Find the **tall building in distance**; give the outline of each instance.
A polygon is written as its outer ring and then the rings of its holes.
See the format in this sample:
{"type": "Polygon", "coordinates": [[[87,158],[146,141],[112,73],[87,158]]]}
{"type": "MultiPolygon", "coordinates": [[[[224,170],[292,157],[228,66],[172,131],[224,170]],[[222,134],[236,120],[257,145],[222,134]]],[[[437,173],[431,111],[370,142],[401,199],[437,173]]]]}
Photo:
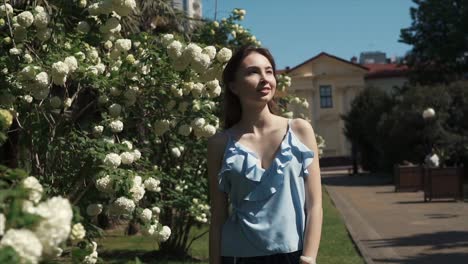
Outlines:
{"type": "Polygon", "coordinates": [[[202,1],[200,0],[173,0],[172,3],[173,3],[173,7],[184,12],[189,17],[197,19],[201,19],[202,17],[202,1]]]}
{"type": "Polygon", "coordinates": [[[373,51],[371,52],[362,52],[360,55],[359,63],[362,64],[383,64],[387,62],[386,58],[386,54],[383,52],[377,51],[373,51]]]}

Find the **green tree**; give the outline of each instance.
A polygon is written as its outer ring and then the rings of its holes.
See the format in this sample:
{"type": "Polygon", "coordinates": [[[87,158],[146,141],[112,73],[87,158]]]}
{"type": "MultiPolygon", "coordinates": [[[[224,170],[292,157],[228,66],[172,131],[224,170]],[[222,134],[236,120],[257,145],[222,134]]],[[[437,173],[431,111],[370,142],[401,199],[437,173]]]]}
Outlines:
{"type": "Polygon", "coordinates": [[[431,0],[412,0],[417,5],[409,10],[413,21],[410,27],[401,29],[400,41],[413,46],[406,59],[408,64],[412,70],[410,76],[412,81],[419,84],[448,83],[459,79],[468,72],[468,0],[451,0],[447,1],[431,0]]]}

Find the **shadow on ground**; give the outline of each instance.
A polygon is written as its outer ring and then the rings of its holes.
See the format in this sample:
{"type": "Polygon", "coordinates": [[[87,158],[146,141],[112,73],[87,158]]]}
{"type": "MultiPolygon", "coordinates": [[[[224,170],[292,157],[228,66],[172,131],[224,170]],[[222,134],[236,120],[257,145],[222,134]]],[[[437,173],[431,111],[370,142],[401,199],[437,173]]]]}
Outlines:
{"type": "Polygon", "coordinates": [[[400,263],[423,264],[435,264],[439,263],[450,264],[464,264],[468,263],[468,231],[450,231],[448,232],[439,232],[410,236],[390,239],[370,240],[362,240],[371,248],[382,248],[386,247],[390,248],[399,247],[416,247],[420,246],[425,247],[431,247],[431,251],[446,250],[455,250],[459,252],[451,253],[425,253],[410,257],[401,259],[375,259],[375,263],[400,263]]]}
{"type": "Polygon", "coordinates": [[[156,263],[160,264],[173,263],[185,263],[189,264],[200,263],[206,263],[202,260],[187,256],[173,257],[169,257],[161,255],[158,251],[153,251],[149,252],[145,250],[120,250],[103,251],[99,252],[99,256],[107,263],[125,263],[135,261],[137,257],[141,262],[146,263],[156,263]]]}
{"type": "Polygon", "coordinates": [[[326,185],[337,186],[351,186],[349,187],[357,186],[355,187],[362,186],[380,186],[389,185],[393,184],[393,180],[391,176],[386,174],[380,174],[382,175],[374,174],[363,173],[356,175],[351,175],[345,176],[341,175],[333,176],[331,175],[322,177],[322,183],[326,185]]]}

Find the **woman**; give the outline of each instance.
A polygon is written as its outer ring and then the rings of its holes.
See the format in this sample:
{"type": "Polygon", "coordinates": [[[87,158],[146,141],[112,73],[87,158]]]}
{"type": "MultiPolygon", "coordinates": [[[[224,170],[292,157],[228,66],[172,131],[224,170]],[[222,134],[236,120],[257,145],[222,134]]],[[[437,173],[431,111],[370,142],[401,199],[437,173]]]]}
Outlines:
{"type": "Polygon", "coordinates": [[[225,88],[225,131],[214,135],[208,142],[208,169],[211,205],[210,246],[210,264],[229,263],[315,263],[320,241],[322,220],[321,180],[318,159],[314,157],[314,153],[318,153],[314,132],[310,124],[302,119],[289,120],[274,114],[274,103],[273,98],[276,90],[275,63],[269,51],[265,49],[247,46],[240,49],[229,61],[223,73],[223,81],[225,88]]]}

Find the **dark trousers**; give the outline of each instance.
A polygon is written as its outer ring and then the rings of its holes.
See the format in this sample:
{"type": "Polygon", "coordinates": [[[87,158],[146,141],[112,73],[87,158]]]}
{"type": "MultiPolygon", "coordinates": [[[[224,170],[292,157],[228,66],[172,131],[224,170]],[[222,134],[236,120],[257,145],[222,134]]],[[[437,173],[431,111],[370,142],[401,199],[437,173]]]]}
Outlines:
{"type": "Polygon", "coordinates": [[[247,257],[222,257],[222,264],[298,264],[302,253],[302,249],[298,251],[289,253],[284,253],[265,256],[247,257]]]}

